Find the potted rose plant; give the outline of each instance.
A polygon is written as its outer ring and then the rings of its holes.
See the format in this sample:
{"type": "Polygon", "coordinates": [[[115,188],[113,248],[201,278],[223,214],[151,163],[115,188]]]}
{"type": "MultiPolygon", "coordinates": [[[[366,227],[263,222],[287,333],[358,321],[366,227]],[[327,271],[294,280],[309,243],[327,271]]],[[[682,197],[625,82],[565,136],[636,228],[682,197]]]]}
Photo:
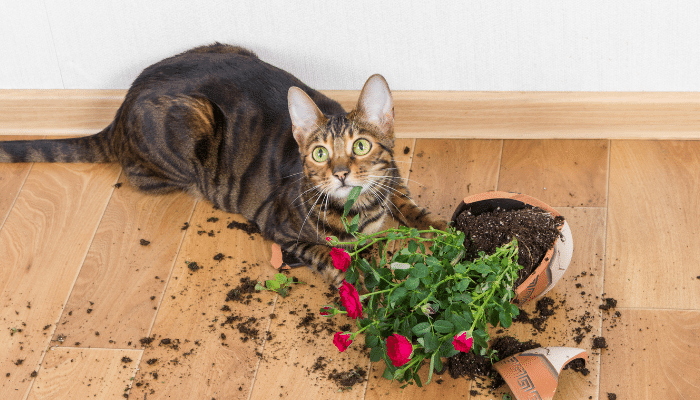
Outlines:
{"type": "MultiPolygon", "coordinates": [[[[320,314],[329,317],[340,314],[346,314],[357,321],[357,330],[353,332],[336,332],[333,341],[341,353],[362,333],[372,361],[384,360],[387,368],[382,376],[404,383],[422,385],[418,371],[424,361],[430,361],[430,370],[426,384],[430,382],[433,372],[442,370],[442,358],[470,351],[490,356],[487,325],[508,327],[520,311],[512,302],[515,298],[514,284],[521,267],[517,263],[517,240],[498,248],[493,254],[481,254],[475,260],[465,260],[464,234],[452,228],[442,231],[433,228],[421,231],[411,228],[399,227],[368,235],[357,233],[358,216],[350,220],[344,214],[343,221],[347,230],[356,240],[341,243],[335,236],[328,239],[335,268],[345,271],[345,280],[339,290],[341,304],[324,306],[320,314]],[[377,250],[375,257],[360,257],[361,253],[375,245],[377,250]],[[364,286],[368,293],[360,295],[357,288],[364,286]],[[388,250],[391,243],[397,244],[392,255],[388,250]],[[365,279],[360,283],[360,272],[365,279]]],[[[354,188],[344,209],[349,210],[359,194],[359,188],[354,188]]]]}

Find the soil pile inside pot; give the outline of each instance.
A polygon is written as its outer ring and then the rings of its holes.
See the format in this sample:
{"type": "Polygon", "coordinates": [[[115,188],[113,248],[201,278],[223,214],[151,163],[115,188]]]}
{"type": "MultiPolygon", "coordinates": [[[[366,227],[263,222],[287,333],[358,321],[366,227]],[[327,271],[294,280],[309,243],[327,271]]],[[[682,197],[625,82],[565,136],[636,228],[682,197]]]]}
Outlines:
{"type": "Polygon", "coordinates": [[[455,229],[465,233],[466,259],[477,259],[481,251],[491,255],[500,246],[504,245],[516,238],[518,242],[518,263],[523,266],[515,286],[520,285],[542,261],[546,253],[561,235],[557,228],[563,224],[564,218],[560,216],[555,217],[540,208],[526,208],[515,210],[505,210],[498,208],[496,210],[475,215],[466,210],[458,215],[454,222],[455,229]]]}
{"type": "MultiPolygon", "coordinates": [[[[466,353],[461,353],[448,359],[447,368],[451,376],[455,379],[462,376],[468,376],[470,379],[488,377],[492,378],[492,381],[488,388],[495,389],[506,383],[493,367],[491,360],[487,357],[475,354],[473,351],[466,353]]],[[[513,337],[508,336],[505,336],[494,339],[489,348],[497,351],[497,355],[500,360],[504,359],[518,353],[540,347],[541,345],[531,340],[525,342],[521,342],[513,337]]]]}

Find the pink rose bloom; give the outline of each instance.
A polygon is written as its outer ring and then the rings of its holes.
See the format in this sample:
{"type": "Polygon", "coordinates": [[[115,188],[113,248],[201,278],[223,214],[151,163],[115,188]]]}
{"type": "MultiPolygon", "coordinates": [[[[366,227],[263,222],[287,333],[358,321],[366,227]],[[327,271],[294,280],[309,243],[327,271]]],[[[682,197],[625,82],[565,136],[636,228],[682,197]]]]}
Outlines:
{"type": "Polygon", "coordinates": [[[467,337],[467,333],[468,332],[464,331],[454,336],[452,343],[456,350],[463,352],[469,352],[472,347],[473,343],[473,337],[467,337]]]}
{"type": "Polygon", "coordinates": [[[352,336],[348,333],[340,332],[336,332],[334,336],[333,342],[340,352],[344,352],[349,346],[353,341],[349,338],[352,336]]]}
{"type": "Polygon", "coordinates": [[[320,314],[320,315],[325,316],[330,316],[334,309],[328,306],[325,306],[321,309],[320,314]]]}
{"type": "Polygon", "coordinates": [[[344,272],[347,270],[351,263],[351,258],[349,254],[343,249],[333,247],[330,253],[332,261],[335,268],[344,272]]]}
{"type": "Polygon", "coordinates": [[[342,305],[346,308],[348,316],[355,319],[362,316],[362,305],[359,298],[359,295],[355,287],[351,284],[344,280],[343,279],[343,284],[339,289],[339,293],[341,300],[342,305]]]}
{"type": "Polygon", "coordinates": [[[387,353],[394,366],[399,367],[409,362],[413,352],[413,347],[409,340],[401,335],[397,334],[387,337],[387,353]]]}

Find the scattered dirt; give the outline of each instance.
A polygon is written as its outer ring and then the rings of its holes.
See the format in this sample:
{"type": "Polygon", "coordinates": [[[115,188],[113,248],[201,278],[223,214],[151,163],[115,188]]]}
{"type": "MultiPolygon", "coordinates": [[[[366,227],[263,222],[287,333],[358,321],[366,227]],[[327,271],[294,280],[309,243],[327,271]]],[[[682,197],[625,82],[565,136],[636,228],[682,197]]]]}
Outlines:
{"type": "Polygon", "coordinates": [[[140,239],[140,245],[145,246],[151,245],[150,244],[151,242],[147,240],[143,239],[140,239]]]}
{"type": "Polygon", "coordinates": [[[556,309],[554,300],[548,297],[544,297],[536,302],[536,311],[539,316],[531,318],[526,311],[520,309],[520,314],[515,318],[514,322],[529,324],[538,332],[544,332],[547,326],[546,323],[549,318],[554,314],[554,310],[556,309]]]}
{"type": "Polygon", "coordinates": [[[523,267],[516,282],[516,286],[523,282],[542,261],[546,253],[561,235],[557,227],[563,224],[564,218],[559,216],[555,218],[545,211],[538,208],[525,208],[518,210],[503,210],[499,208],[491,212],[484,212],[478,215],[472,215],[470,211],[465,211],[458,215],[454,222],[457,229],[465,233],[465,246],[467,250],[466,259],[477,259],[481,250],[487,254],[493,253],[497,247],[504,245],[516,238],[519,246],[518,263],[523,267]]]}
{"type": "Polygon", "coordinates": [[[603,337],[595,337],[593,340],[593,344],[592,349],[602,349],[607,348],[607,346],[606,339],[603,337]]]}
{"type": "Polygon", "coordinates": [[[151,343],[156,339],[152,337],[144,337],[140,339],[139,340],[140,344],[145,347],[151,345],[151,343]]]}
{"type": "Polygon", "coordinates": [[[364,382],[366,380],[367,372],[363,368],[359,366],[355,366],[354,368],[348,371],[338,371],[337,369],[333,369],[328,375],[328,379],[334,382],[342,389],[351,388],[356,384],[364,382]]]}
{"type": "Polygon", "coordinates": [[[614,393],[607,393],[607,396],[608,400],[615,400],[617,399],[617,395],[614,393]]]}
{"type": "Polygon", "coordinates": [[[603,300],[604,304],[600,305],[599,309],[607,311],[611,309],[612,309],[616,308],[617,304],[617,300],[613,298],[604,298],[603,300]]]}
{"type": "Polygon", "coordinates": [[[193,272],[195,272],[202,268],[203,267],[199,266],[197,262],[187,262],[187,267],[193,272]]]}
{"type": "Polygon", "coordinates": [[[226,298],[226,302],[230,301],[239,302],[246,304],[250,304],[253,298],[252,294],[256,292],[255,288],[257,281],[253,280],[249,277],[241,277],[240,280],[240,285],[232,289],[227,293],[226,298]]]}

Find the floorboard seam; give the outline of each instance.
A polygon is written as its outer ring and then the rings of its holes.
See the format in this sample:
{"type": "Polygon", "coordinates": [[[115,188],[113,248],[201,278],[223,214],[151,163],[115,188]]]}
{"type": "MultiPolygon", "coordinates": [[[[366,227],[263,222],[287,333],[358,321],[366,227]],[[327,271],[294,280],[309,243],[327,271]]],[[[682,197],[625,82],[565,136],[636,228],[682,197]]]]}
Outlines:
{"type": "MultiPolygon", "coordinates": [[[[43,363],[47,353],[52,348],[51,343],[56,332],[66,306],[72,294],[76,282],[84,265],[86,259],[96,235],[106,213],[107,209],[116,189],[115,185],[119,180],[122,174],[121,170],[116,179],[112,185],[112,190],[104,206],[103,212],[92,233],[89,244],[87,244],[85,253],[78,269],[77,270],[69,291],[62,304],[62,308],[58,315],[57,319],[56,319],[51,332],[48,336],[49,344],[48,348],[44,349],[41,355],[36,371],[39,371],[43,363]]],[[[28,398],[37,379],[32,379],[32,381],[27,392],[24,397],[25,400],[28,398]]]]}
{"type": "MultiPolygon", "coordinates": [[[[601,276],[602,274],[601,295],[605,293],[605,274],[606,264],[608,257],[607,250],[608,252],[607,242],[609,219],[609,209],[611,162],[612,140],[608,140],[607,168],[606,169],[606,184],[605,207],[605,223],[603,235],[603,259],[601,276]]],[[[600,400],[602,394],[600,384],[603,371],[602,354],[598,355],[599,364],[598,375],[597,379],[598,397],[600,400]]],[[[603,311],[599,310],[599,331],[602,335],[603,321],[603,311]]]]}

